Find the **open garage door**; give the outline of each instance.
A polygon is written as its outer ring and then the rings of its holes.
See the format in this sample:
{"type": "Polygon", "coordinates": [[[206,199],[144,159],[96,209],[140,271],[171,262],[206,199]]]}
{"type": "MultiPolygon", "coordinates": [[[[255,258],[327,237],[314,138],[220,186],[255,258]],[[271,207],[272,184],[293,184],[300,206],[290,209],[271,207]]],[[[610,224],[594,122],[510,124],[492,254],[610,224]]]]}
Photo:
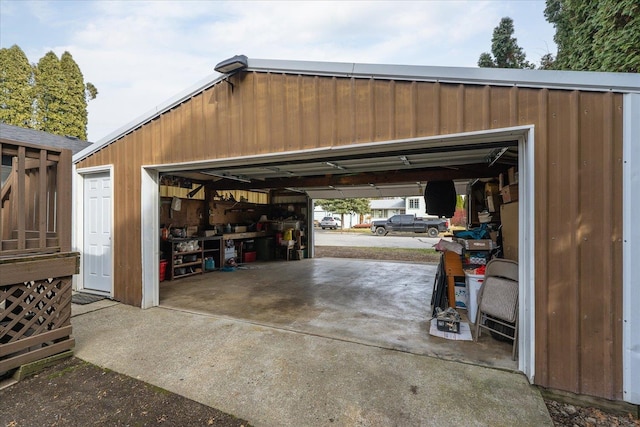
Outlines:
{"type": "MultiPolygon", "coordinates": [[[[276,191],[280,194],[299,195],[303,193],[314,199],[320,198],[385,197],[422,193],[427,182],[434,180],[451,180],[462,181],[470,179],[494,177],[516,164],[520,170],[521,196],[520,234],[522,266],[521,270],[520,315],[521,322],[519,366],[529,377],[533,376],[533,255],[532,193],[533,189],[532,146],[532,128],[522,127],[483,132],[362,144],[340,147],[322,148],[298,152],[274,153],[249,157],[222,159],[186,164],[164,165],[148,165],[145,170],[185,177],[217,192],[248,190],[262,192],[276,191]]],[[[143,205],[159,206],[157,187],[144,190],[143,205]]],[[[153,230],[142,231],[157,239],[158,220],[153,230]]],[[[158,271],[157,255],[155,265],[147,266],[158,271]]],[[[148,287],[158,289],[157,280],[148,287]]],[[[144,277],[145,282],[153,277],[144,277]]]]}

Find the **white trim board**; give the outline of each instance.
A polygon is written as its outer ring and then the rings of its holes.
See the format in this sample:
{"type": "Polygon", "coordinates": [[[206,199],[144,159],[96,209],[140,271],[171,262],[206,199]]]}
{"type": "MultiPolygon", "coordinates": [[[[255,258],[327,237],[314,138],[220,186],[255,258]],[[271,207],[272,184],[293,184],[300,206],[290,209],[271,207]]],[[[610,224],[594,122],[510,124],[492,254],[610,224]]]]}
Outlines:
{"type": "Polygon", "coordinates": [[[636,197],[640,194],[640,119],[640,94],[626,94],[623,98],[623,240],[623,400],[635,404],[640,404],[640,311],[637,307],[640,303],[640,281],[634,267],[640,257],[640,223],[638,217],[640,213],[640,198],[636,197]]]}
{"type": "Polygon", "coordinates": [[[160,246],[158,237],[159,235],[159,211],[160,201],[158,188],[159,182],[159,174],[157,170],[153,169],[149,169],[142,167],[141,172],[141,242],[142,276],[142,295],[141,308],[145,309],[159,305],[159,266],[160,246]]]}

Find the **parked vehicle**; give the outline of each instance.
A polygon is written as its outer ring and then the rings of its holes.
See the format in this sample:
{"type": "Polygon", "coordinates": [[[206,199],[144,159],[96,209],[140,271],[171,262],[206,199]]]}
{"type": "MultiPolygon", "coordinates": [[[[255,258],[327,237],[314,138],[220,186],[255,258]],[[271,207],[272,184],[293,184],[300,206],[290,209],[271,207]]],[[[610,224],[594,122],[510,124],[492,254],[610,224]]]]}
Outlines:
{"type": "Polygon", "coordinates": [[[320,222],[320,225],[323,230],[327,228],[332,229],[342,228],[341,227],[341,221],[339,218],[327,216],[328,217],[324,217],[320,222]]]}
{"type": "Polygon", "coordinates": [[[403,215],[395,215],[385,220],[373,220],[371,226],[371,232],[379,236],[383,236],[390,232],[403,232],[426,233],[431,237],[437,237],[439,233],[448,231],[449,227],[449,221],[445,219],[425,219],[411,215],[401,214],[403,215]]]}

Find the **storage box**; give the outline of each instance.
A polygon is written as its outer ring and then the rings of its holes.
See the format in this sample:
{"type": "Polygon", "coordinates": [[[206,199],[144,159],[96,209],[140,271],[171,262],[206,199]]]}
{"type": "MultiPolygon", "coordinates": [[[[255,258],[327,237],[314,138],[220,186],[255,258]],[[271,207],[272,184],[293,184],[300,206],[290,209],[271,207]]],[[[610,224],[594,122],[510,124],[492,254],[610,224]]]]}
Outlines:
{"type": "Polygon", "coordinates": [[[205,230],[204,233],[205,237],[215,236],[217,232],[214,228],[213,230],[205,230]]]}
{"type": "Polygon", "coordinates": [[[455,282],[455,302],[456,308],[467,309],[468,303],[466,283],[464,282],[455,282]]]}
{"type": "Polygon", "coordinates": [[[490,182],[485,184],[485,196],[487,208],[488,212],[496,212],[499,208],[500,202],[499,198],[500,194],[499,184],[490,182]]]}
{"type": "Polygon", "coordinates": [[[441,319],[436,319],[437,323],[437,328],[439,331],[456,333],[460,333],[460,321],[455,320],[441,319]]]}
{"type": "Polygon", "coordinates": [[[302,222],[298,221],[287,220],[283,222],[283,228],[285,229],[300,230],[301,224],[301,223],[302,222]]]}
{"type": "Polygon", "coordinates": [[[515,167],[510,167],[508,170],[508,184],[510,185],[519,183],[518,182],[517,172],[515,167]]]}
{"type": "Polygon", "coordinates": [[[478,297],[479,291],[484,281],[485,277],[484,275],[480,275],[465,273],[466,283],[467,287],[468,305],[468,318],[471,323],[475,323],[478,305],[478,297]]]}
{"type": "Polygon", "coordinates": [[[480,239],[476,240],[472,239],[461,239],[458,241],[462,240],[465,250],[470,250],[474,251],[479,250],[490,250],[493,248],[493,244],[492,240],[488,239],[480,239]]]}
{"type": "Polygon", "coordinates": [[[233,229],[234,233],[243,233],[247,231],[247,227],[245,226],[235,226],[233,229]]]}
{"type": "Polygon", "coordinates": [[[504,186],[501,191],[502,199],[503,203],[508,203],[513,202],[518,200],[518,184],[509,184],[511,185],[504,186]]]}
{"type": "Polygon", "coordinates": [[[256,258],[256,252],[244,252],[243,255],[243,263],[255,262],[256,258]]]}
{"type": "Polygon", "coordinates": [[[469,264],[482,265],[486,265],[488,261],[489,255],[489,251],[466,251],[465,255],[469,264]]]}

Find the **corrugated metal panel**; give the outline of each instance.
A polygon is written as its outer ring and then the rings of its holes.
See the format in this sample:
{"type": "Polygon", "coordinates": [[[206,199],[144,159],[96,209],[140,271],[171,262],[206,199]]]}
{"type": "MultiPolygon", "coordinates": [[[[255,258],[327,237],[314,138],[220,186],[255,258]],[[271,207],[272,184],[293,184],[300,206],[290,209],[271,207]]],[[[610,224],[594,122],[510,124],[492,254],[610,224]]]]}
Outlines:
{"type": "Polygon", "coordinates": [[[116,299],[138,306],[141,297],[140,272],[140,165],[169,163],[287,151],[471,131],[535,124],[536,182],[535,218],[536,236],[536,383],[544,386],[618,400],[622,391],[621,325],[622,271],[621,250],[622,192],[621,160],[622,144],[622,96],[618,94],[418,82],[400,82],[313,76],[247,73],[229,78],[234,86],[221,82],[82,161],[79,167],[113,163],[116,206],[114,249],[116,299]]]}

